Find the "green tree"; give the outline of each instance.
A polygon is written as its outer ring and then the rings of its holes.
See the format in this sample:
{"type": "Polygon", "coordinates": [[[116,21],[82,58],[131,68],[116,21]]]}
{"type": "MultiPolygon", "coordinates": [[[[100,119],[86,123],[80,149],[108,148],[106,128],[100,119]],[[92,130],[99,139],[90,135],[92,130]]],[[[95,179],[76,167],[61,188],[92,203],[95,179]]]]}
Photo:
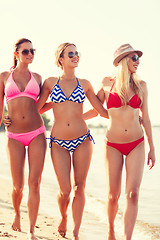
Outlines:
{"type": "MultiPolygon", "coordinates": [[[[3,117],[8,114],[8,111],[5,105],[4,110],[3,117]]],[[[0,127],[0,131],[4,131],[5,129],[5,125],[4,127],[3,121],[0,127]]],[[[3,118],[2,117],[2,119],[3,119],[3,118]]]]}
{"type": "Polygon", "coordinates": [[[51,129],[51,125],[49,124],[50,120],[50,118],[49,120],[44,112],[42,115],[42,116],[46,130],[50,130],[51,129]]]}

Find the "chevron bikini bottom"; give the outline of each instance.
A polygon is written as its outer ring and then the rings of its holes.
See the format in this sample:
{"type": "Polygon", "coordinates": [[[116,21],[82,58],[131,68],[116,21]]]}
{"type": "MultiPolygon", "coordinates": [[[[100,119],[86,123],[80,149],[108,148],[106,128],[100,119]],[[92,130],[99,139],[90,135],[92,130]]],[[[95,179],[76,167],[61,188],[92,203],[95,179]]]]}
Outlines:
{"type": "Polygon", "coordinates": [[[88,137],[91,142],[92,140],[94,144],[95,144],[94,140],[91,134],[90,135],[90,130],[88,130],[87,134],[84,135],[76,139],[70,140],[63,140],[55,139],[55,137],[50,136],[50,138],[46,138],[46,139],[50,139],[49,147],[50,147],[51,149],[52,145],[53,142],[61,146],[67,150],[71,152],[74,152],[75,149],[88,137]]]}

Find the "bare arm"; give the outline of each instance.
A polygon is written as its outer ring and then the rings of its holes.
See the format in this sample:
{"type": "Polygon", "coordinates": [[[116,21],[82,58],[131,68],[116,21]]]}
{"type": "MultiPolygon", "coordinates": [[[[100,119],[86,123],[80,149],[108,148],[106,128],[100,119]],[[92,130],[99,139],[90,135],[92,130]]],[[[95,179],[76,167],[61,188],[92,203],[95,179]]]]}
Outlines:
{"type": "MultiPolygon", "coordinates": [[[[84,113],[83,116],[84,120],[87,120],[95,117],[98,116],[98,113],[94,108],[84,113]]],[[[105,95],[103,89],[102,88],[98,91],[97,96],[98,98],[101,103],[103,104],[105,99],[105,95]]]]}
{"type": "Polygon", "coordinates": [[[43,107],[39,110],[39,113],[42,114],[47,111],[51,109],[52,107],[52,102],[49,102],[45,103],[43,107]]]}
{"type": "Polygon", "coordinates": [[[2,120],[4,109],[4,87],[5,89],[4,82],[4,78],[6,74],[5,73],[1,73],[0,76],[0,125],[1,127],[2,120]]]}
{"type": "Polygon", "coordinates": [[[88,91],[87,89],[86,95],[91,104],[94,108],[94,110],[90,110],[89,112],[84,114],[84,119],[89,119],[89,118],[97,116],[98,114],[99,113],[101,117],[109,118],[108,115],[108,111],[104,108],[102,104],[104,101],[104,96],[102,90],[101,92],[99,91],[96,97],[96,95],[95,94],[92,86],[88,81],[88,91]]]}
{"type": "Polygon", "coordinates": [[[148,154],[148,159],[147,164],[149,165],[149,169],[151,169],[155,164],[155,151],[153,142],[152,131],[151,124],[148,111],[148,93],[147,86],[145,82],[142,82],[143,94],[143,103],[141,107],[142,115],[143,125],[148,142],[150,149],[149,153],[148,154]]]}
{"type": "Polygon", "coordinates": [[[49,87],[48,84],[48,78],[44,83],[41,90],[41,93],[37,102],[37,107],[39,111],[41,114],[45,112],[46,111],[47,111],[52,108],[52,103],[46,103],[47,100],[50,93],[49,87]]]}

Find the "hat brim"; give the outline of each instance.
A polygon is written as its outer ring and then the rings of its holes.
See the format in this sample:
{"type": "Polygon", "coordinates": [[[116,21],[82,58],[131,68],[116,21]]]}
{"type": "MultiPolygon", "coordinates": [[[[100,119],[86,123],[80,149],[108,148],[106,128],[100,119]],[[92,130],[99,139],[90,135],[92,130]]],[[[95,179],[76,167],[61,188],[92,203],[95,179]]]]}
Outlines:
{"type": "Polygon", "coordinates": [[[134,52],[136,52],[140,58],[143,54],[144,53],[138,50],[132,50],[130,51],[124,52],[124,53],[118,56],[114,59],[113,64],[114,66],[118,66],[119,62],[125,57],[131,53],[134,52]]]}

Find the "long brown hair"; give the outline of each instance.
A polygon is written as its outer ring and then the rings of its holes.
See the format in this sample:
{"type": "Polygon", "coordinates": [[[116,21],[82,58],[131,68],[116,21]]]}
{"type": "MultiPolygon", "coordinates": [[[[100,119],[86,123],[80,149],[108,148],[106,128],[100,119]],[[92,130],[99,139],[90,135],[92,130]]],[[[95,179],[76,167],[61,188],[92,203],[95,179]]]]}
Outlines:
{"type": "MultiPolygon", "coordinates": [[[[18,52],[19,49],[21,44],[26,43],[24,42],[28,42],[32,43],[29,39],[23,38],[19,39],[14,45],[14,52],[18,52]]],[[[17,64],[18,60],[17,62],[16,56],[14,56],[13,63],[13,69],[16,68],[17,64]]]]}

